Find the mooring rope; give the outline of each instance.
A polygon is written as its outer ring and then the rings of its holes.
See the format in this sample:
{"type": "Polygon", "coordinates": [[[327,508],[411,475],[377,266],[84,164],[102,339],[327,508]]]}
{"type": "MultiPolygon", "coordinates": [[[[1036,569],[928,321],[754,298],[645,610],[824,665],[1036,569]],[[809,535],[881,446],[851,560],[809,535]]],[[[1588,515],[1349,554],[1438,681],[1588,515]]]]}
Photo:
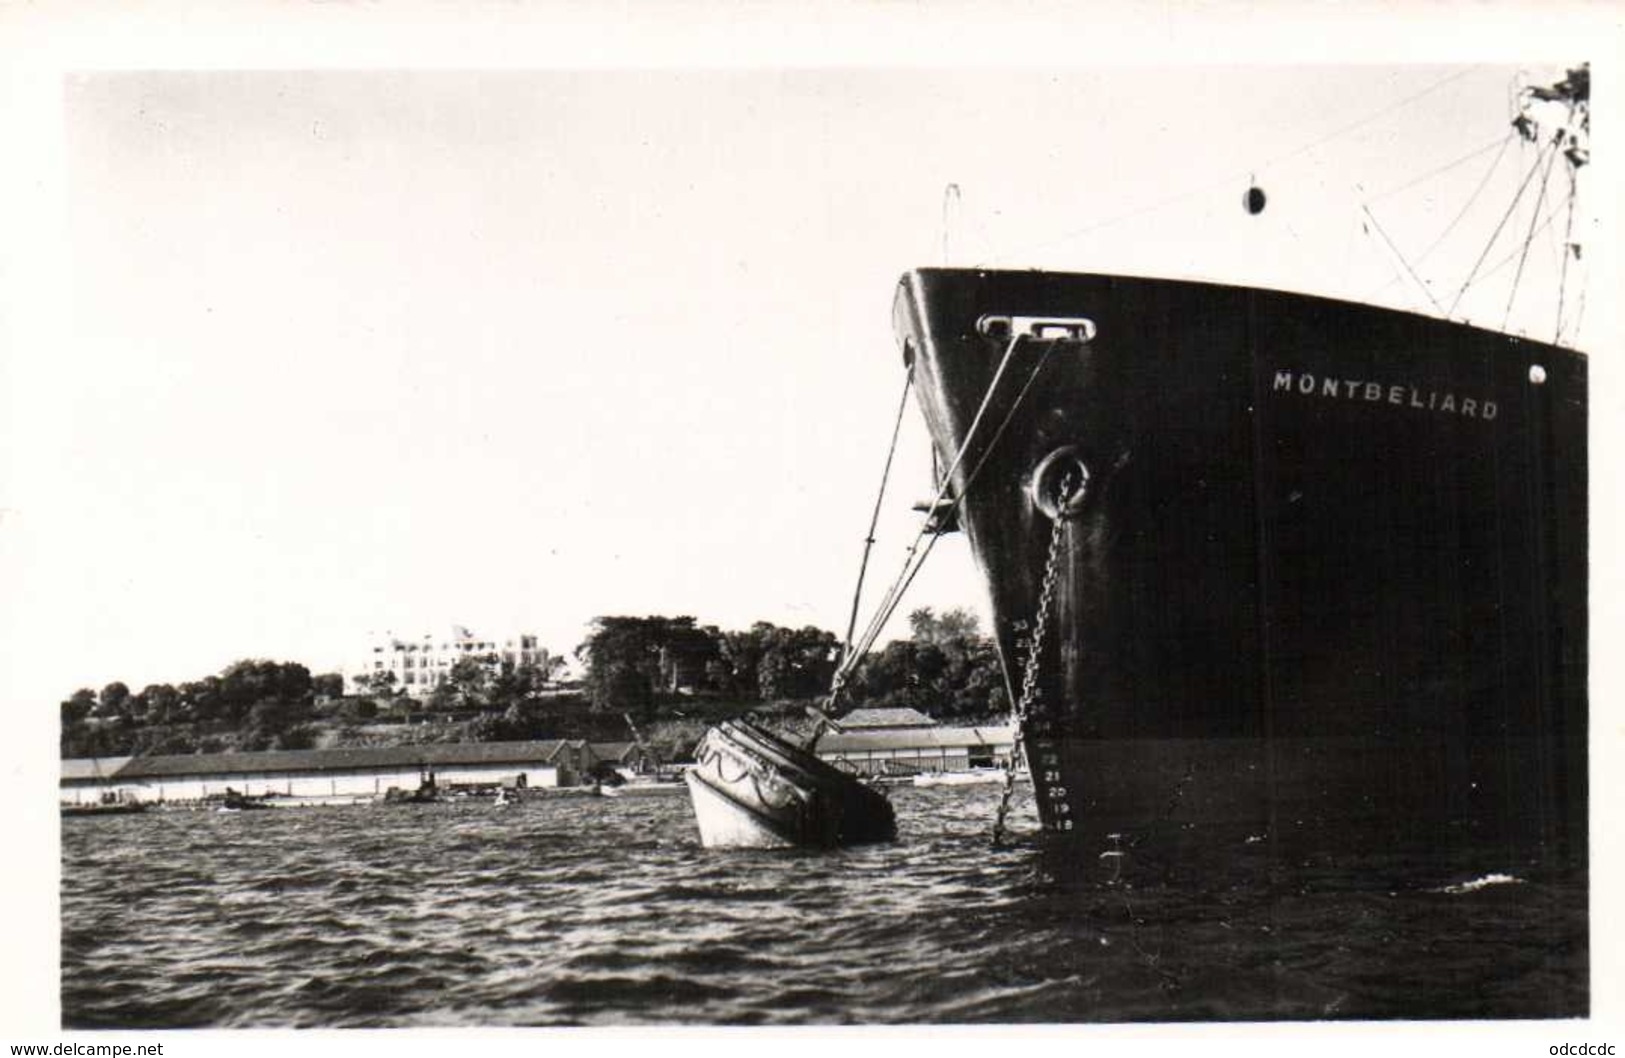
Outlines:
{"type": "Polygon", "coordinates": [[[875,541],[875,534],[900,434],[901,427],[914,377],[914,368],[911,362],[905,374],[905,384],[901,395],[880,483],[867,533],[842,652],[842,662],[850,654],[867,566],[875,541]]]}
{"type": "MultiPolygon", "coordinates": [[[[929,516],[924,522],[907,550],[903,566],[855,647],[836,670],[832,687],[832,699],[858,662],[869,650],[900,602],[902,592],[913,578],[912,569],[917,556],[923,561],[919,548],[931,528],[929,516]]],[[[928,514],[936,510],[946,495],[956,472],[975,438],[987,410],[1013,356],[1025,335],[1012,335],[952,462],[943,475],[936,494],[927,508],[928,514]]],[[[936,540],[934,535],[924,554],[928,553],[936,540]]]]}

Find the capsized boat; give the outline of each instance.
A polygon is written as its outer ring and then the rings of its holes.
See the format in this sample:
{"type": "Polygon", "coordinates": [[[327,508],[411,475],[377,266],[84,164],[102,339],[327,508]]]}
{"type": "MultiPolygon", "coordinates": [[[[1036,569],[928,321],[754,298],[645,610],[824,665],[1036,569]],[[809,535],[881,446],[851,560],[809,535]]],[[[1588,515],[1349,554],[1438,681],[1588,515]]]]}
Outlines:
{"type": "Polygon", "coordinates": [[[893,807],[882,792],[823,761],[810,752],[747,720],[734,718],[708,730],[696,751],[696,765],[685,773],[703,845],[708,848],[744,848],[835,847],[894,840],[897,832],[893,807]]]}

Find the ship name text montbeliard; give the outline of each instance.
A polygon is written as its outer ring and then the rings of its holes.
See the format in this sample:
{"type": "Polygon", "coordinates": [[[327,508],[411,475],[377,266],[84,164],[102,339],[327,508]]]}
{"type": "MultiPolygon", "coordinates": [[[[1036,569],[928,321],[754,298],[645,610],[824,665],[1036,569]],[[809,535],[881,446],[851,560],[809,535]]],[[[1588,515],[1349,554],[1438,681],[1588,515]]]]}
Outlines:
{"type": "Polygon", "coordinates": [[[1465,418],[1476,418],[1488,421],[1497,418],[1498,407],[1495,401],[1464,396],[1444,391],[1358,379],[1348,379],[1318,376],[1311,373],[1277,369],[1274,374],[1273,391],[1333,399],[1382,403],[1422,410],[1459,415],[1465,418]]]}

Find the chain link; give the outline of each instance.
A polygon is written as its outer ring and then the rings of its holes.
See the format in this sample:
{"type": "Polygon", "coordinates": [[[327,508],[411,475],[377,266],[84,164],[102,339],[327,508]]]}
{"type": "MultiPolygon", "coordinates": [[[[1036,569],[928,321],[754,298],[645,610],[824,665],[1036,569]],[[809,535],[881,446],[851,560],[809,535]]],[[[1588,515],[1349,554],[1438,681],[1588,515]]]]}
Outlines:
{"type": "MultiPolygon", "coordinates": [[[[1003,843],[1018,761],[1025,741],[1023,732],[1032,709],[1040,695],[1039,682],[1041,653],[1053,603],[1053,598],[1059,571],[1059,559],[1067,520],[1058,513],[1054,519],[1034,624],[1024,662],[1022,689],[1013,713],[1013,742],[1010,756],[1006,763],[1004,782],[994,826],[993,841],[996,846],[1003,843]]],[[[1070,470],[1063,478],[1057,490],[1056,509],[1059,513],[1074,497],[1073,492],[1082,485],[1077,470],[1070,470]]]]}

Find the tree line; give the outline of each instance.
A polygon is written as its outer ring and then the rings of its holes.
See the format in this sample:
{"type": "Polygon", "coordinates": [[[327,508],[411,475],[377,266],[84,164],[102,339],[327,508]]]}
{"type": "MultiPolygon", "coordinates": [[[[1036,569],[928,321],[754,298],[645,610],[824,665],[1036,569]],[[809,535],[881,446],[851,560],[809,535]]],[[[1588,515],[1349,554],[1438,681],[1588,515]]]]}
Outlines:
{"type": "MultiPolygon", "coordinates": [[[[614,616],[594,619],[589,637],[576,652],[586,666],[584,690],[594,708],[656,718],[681,701],[699,696],[723,698],[748,705],[819,698],[827,694],[840,659],[841,641],[831,632],[811,626],[794,629],[759,621],[743,632],[698,625],[692,617],[614,616]]],[[[859,665],[846,686],[841,706],[912,707],[941,719],[990,719],[1007,713],[1010,704],[994,642],[980,633],[975,616],[959,607],[940,614],[923,607],[910,614],[910,638],[894,641],[859,665]]]]}
{"type": "MultiPolygon", "coordinates": [[[[409,698],[386,669],[366,676],[360,694],[345,695],[343,677],[336,673],[313,675],[303,664],[257,659],[237,661],[217,674],[178,684],[151,684],[134,693],[123,681],[77,691],[61,703],[61,752],[64,757],[109,756],[310,748],[324,741],[354,744],[383,722],[420,725],[409,737],[448,741],[485,741],[564,737],[625,739],[627,718],[649,724],[693,722],[744,711],[806,704],[826,697],[840,656],[840,640],[831,632],[811,626],[791,628],[760,621],[743,630],[724,630],[686,616],[600,616],[575,652],[585,669],[580,688],[559,685],[563,659],[551,656],[539,664],[512,664],[494,656],[461,658],[423,699],[409,698]]],[[[977,721],[1001,718],[1010,705],[996,651],[968,611],[920,609],[910,615],[910,635],[869,656],[849,680],[838,708],[909,706],[942,720],[977,721]]]]}
{"type": "Polygon", "coordinates": [[[98,691],[82,687],[61,703],[61,750],[64,757],[196,752],[200,750],[309,748],[315,735],[310,725],[318,698],[341,696],[343,680],[337,673],[313,676],[303,664],[247,659],[229,666],[219,674],[179,684],[151,684],[134,693],[123,681],[113,681],[98,691]]]}

